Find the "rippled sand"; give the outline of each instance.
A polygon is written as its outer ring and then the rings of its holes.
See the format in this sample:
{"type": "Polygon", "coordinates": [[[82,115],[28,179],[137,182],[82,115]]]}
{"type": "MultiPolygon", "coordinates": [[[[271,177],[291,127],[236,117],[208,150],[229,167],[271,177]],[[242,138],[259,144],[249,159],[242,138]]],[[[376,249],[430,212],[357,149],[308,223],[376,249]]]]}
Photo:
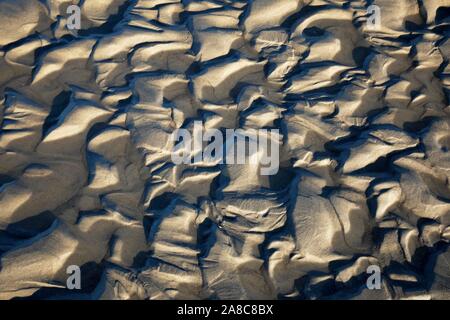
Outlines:
{"type": "Polygon", "coordinates": [[[0,299],[24,298],[92,299],[450,299],[450,77],[450,0],[202,0],[84,0],[81,6],[81,30],[69,30],[67,8],[78,0],[1,0],[0,9],[0,299]],[[173,164],[171,134],[180,127],[191,130],[195,120],[210,129],[279,129],[282,136],[279,172],[273,176],[260,175],[258,165],[173,164]],[[381,290],[368,290],[368,266],[381,267],[381,290]],[[68,266],[81,267],[81,290],[67,288],[68,266]],[[377,29],[368,28],[368,5],[379,5],[381,22],[377,29]]]}

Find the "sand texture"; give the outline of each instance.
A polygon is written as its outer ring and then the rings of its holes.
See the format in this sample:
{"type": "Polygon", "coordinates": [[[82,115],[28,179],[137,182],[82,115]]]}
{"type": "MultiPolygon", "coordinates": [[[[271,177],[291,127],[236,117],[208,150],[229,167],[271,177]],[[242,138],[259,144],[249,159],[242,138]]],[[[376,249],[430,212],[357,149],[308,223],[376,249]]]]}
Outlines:
{"type": "Polygon", "coordinates": [[[450,299],[450,0],[83,0],[0,0],[0,299],[450,299]],[[178,128],[192,130],[196,122],[205,129],[280,130],[269,138],[279,142],[279,169],[275,175],[262,175],[260,164],[198,163],[175,164],[172,160],[172,135],[178,128]],[[68,5],[80,5],[81,30],[69,30],[68,5]],[[369,265],[381,269],[381,287],[373,291],[367,286],[369,265]],[[81,289],[67,287],[69,265],[81,267],[81,289]],[[381,8],[381,24],[375,29],[368,26],[370,4],[381,8]]]}

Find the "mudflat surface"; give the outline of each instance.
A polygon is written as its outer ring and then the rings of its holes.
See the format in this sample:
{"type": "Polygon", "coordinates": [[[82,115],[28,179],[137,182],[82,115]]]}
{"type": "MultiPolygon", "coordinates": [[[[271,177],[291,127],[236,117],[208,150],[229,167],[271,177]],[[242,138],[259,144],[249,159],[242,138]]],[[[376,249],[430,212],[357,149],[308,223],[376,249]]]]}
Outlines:
{"type": "Polygon", "coordinates": [[[61,0],[0,0],[0,299],[392,299],[450,299],[450,131],[449,0],[247,0],[81,0],[81,30],[69,30],[67,8],[79,1],[61,0]],[[196,120],[206,129],[280,130],[279,172],[271,176],[261,175],[256,164],[175,164],[171,157],[173,132],[181,128],[191,130],[196,120]],[[368,290],[368,267],[377,265],[381,271],[381,289],[368,290]],[[68,289],[69,266],[81,267],[81,289],[68,289]],[[370,4],[380,9],[380,22],[376,29],[368,26],[370,4]]]}

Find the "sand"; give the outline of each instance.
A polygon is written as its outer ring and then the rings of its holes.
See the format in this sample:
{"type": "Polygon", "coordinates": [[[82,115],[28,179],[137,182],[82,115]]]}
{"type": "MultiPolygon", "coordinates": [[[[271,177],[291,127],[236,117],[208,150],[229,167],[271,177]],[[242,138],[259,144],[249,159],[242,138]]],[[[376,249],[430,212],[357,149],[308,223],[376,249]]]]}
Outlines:
{"type": "Polygon", "coordinates": [[[109,0],[80,0],[81,30],[69,30],[68,6],[80,4],[75,0],[2,0],[0,8],[0,299],[450,299],[450,79],[449,0],[109,0]],[[179,129],[192,130],[194,123],[202,125],[204,129],[279,130],[279,168],[274,175],[261,174],[261,163],[173,163],[171,156],[174,144],[170,137],[179,129]],[[380,288],[372,291],[367,283],[371,266],[380,268],[380,288]],[[80,288],[68,286],[70,265],[80,267],[80,288]],[[374,29],[368,9],[371,4],[380,9],[380,22],[374,29]]]}

